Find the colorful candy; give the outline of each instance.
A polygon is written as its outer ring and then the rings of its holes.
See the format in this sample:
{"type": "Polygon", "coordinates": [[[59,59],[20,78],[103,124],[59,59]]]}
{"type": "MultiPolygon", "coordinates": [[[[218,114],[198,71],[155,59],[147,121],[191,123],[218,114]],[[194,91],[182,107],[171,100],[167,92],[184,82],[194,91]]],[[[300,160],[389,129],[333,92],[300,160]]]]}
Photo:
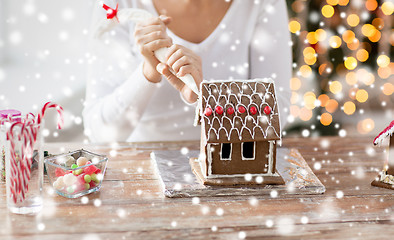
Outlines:
{"type": "Polygon", "coordinates": [[[53,182],[53,187],[58,191],[62,192],[66,194],[74,194],[88,190],[96,187],[103,180],[103,175],[100,168],[96,167],[92,162],[96,163],[99,161],[93,161],[96,159],[91,159],[89,162],[89,159],[85,157],[79,157],[76,161],[73,157],[61,159],[64,167],[69,159],[74,159],[74,162],[70,164],[69,168],[74,170],[65,170],[59,167],[55,169],[55,174],[57,178],[55,182],[53,182]]]}
{"type": "Polygon", "coordinates": [[[70,186],[74,184],[77,180],[76,176],[74,174],[70,173],[63,176],[63,181],[65,185],[70,186]]]}
{"type": "Polygon", "coordinates": [[[79,157],[76,162],[77,162],[77,165],[80,166],[86,165],[86,164],[89,160],[85,157],[79,157]]]}
{"type": "Polygon", "coordinates": [[[84,176],[84,179],[86,183],[90,183],[92,180],[91,176],[87,174],[84,176]]]}
{"type": "Polygon", "coordinates": [[[82,174],[84,170],[82,169],[77,169],[79,170],[75,170],[73,171],[74,175],[78,175],[82,174]]]}

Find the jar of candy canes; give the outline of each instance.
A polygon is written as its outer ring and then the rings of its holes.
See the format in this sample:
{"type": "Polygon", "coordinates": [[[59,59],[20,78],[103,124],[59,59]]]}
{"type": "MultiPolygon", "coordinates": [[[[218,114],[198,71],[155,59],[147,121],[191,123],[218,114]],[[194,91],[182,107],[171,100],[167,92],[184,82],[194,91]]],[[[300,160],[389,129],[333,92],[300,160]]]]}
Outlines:
{"type": "Polygon", "coordinates": [[[11,109],[7,109],[9,110],[0,110],[0,181],[5,181],[5,173],[6,175],[5,167],[5,163],[6,153],[5,148],[7,139],[6,136],[6,130],[7,124],[11,124],[15,122],[20,122],[21,120],[21,112],[17,110],[11,109]]]}
{"type": "Polygon", "coordinates": [[[8,209],[13,213],[20,214],[33,214],[37,213],[42,209],[43,203],[42,197],[43,179],[43,139],[42,135],[43,121],[39,124],[32,121],[28,122],[23,121],[20,123],[14,123],[9,127],[7,129],[7,141],[5,150],[6,154],[6,192],[8,209]]]}

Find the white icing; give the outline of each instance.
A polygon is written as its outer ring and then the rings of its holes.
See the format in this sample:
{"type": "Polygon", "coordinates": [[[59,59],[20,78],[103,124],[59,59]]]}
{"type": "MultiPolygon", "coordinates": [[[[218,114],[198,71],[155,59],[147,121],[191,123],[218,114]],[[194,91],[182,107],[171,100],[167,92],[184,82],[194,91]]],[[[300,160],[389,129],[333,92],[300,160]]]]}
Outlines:
{"type": "Polygon", "coordinates": [[[269,147],[269,157],[268,172],[271,173],[273,172],[273,166],[274,168],[273,163],[274,162],[273,155],[275,141],[269,141],[270,146],[269,147]]]}
{"type": "Polygon", "coordinates": [[[269,173],[259,174],[251,174],[247,173],[243,174],[215,174],[207,176],[208,179],[215,178],[222,178],[226,177],[230,178],[239,177],[245,177],[245,175],[252,176],[252,177],[256,177],[261,176],[261,177],[268,176],[279,176],[279,174],[277,173],[273,173],[267,172],[269,173]]]}
{"type": "Polygon", "coordinates": [[[208,176],[212,175],[212,150],[211,152],[212,145],[218,145],[218,143],[208,143],[207,146],[207,152],[208,168],[208,176]]]}
{"type": "Polygon", "coordinates": [[[381,172],[380,179],[381,182],[389,184],[394,185],[394,176],[389,174],[386,174],[388,173],[384,170],[381,172]]]}
{"type": "MultiPolygon", "coordinates": [[[[147,11],[142,9],[134,8],[129,8],[125,9],[118,10],[117,17],[120,20],[114,19],[104,19],[96,25],[96,29],[94,32],[94,36],[99,39],[103,34],[113,29],[119,24],[124,24],[130,21],[136,23],[153,17],[153,15],[147,11]]],[[[182,81],[194,92],[198,95],[199,91],[195,82],[191,74],[187,74],[184,76],[178,78],[182,81]]],[[[166,54],[169,48],[160,48],[154,52],[155,56],[160,62],[165,63],[166,61],[166,54]]]]}
{"type": "Polygon", "coordinates": [[[280,129],[278,133],[272,125],[272,119],[277,115],[279,119],[279,111],[277,111],[277,102],[274,94],[268,91],[269,89],[274,83],[271,79],[258,79],[253,81],[247,80],[240,80],[237,82],[242,82],[242,88],[232,80],[222,80],[208,81],[204,80],[200,87],[209,93],[210,93],[208,97],[204,97],[200,92],[199,109],[199,113],[206,122],[209,127],[208,131],[206,132],[208,140],[212,140],[210,134],[214,134],[215,139],[218,140],[220,131],[224,131],[228,141],[230,141],[233,131],[237,133],[239,137],[239,140],[242,140],[242,135],[243,131],[247,131],[254,140],[257,131],[261,132],[265,138],[269,137],[267,132],[272,131],[275,137],[280,138],[281,136],[280,129]],[[210,107],[210,101],[214,101],[216,106],[218,106],[221,99],[225,99],[224,110],[225,112],[227,106],[232,106],[235,110],[233,119],[231,120],[224,111],[223,116],[217,116],[214,109],[212,109],[213,113],[213,117],[207,117],[204,113],[205,108],[210,107]],[[243,106],[248,111],[253,104],[257,109],[257,120],[250,116],[248,116],[244,119],[240,117],[238,111],[237,112],[238,107],[243,106]],[[272,98],[274,103],[271,107],[271,112],[268,116],[263,114],[263,110],[265,106],[269,106],[266,100],[267,97],[272,98]],[[264,95],[256,91],[259,85],[265,87],[265,93],[264,95]],[[261,103],[259,106],[251,100],[253,95],[260,99],[261,103]],[[268,125],[265,130],[259,125],[258,121],[265,121],[268,125]],[[247,106],[241,103],[241,99],[246,97],[249,101],[251,103],[247,106]],[[231,127],[229,131],[224,127],[224,122],[230,122],[231,127]],[[239,91],[237,94],[233,93],[229,93],[232,87],[236,87],[239,91]],[[232,98],[236,98],[237,102],[235,106],[228,101],[232,98]],[[241,129],[236,128],[235,124],[237,120],[241,122],[241,129]],[[217,100],[212,96],[212,92],[218,93],[217,100]],[[216,129],[213,127],[216,120],[220,127],[216,129]],[[247,122],[253,126],[253,130],[247,127],[247,122]],[[256,82],[254,89],[249,83],[253,83],[256,82]],[[250,94],[246,94],[246,90],[253,92],[250,94]],[[220,83],[220,87],[219,87],[214,83],[220,83]],[[205,106],[202,106],[203,102],[203,98],[205,102],[205,106]],[[225,84],[230,82],[229,87],[225,84]],[[263,83],[269,84],[267,86],[263,83]]]}
{"type": "Polygon", "coordinates": [[[392,127],[386,131],[380,134],[378,138],[375,139],[374,144],[377,145],[381,145],[383,143],[384,139],[388,137],[389,136],[391,137],[393,135],[394,131],[394,126],[392,127]]]}

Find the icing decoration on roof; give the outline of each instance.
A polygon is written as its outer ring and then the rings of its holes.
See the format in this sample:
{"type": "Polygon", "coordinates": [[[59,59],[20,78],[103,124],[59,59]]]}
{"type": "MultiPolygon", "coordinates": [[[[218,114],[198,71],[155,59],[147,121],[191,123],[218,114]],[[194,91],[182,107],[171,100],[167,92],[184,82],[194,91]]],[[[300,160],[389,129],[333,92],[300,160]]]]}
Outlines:
{"type": "Polygon", "coordinates": [[[259,80],[252,80],[243,81],[235,80],[229,81],[227,80],[203,81],[201,85],[201,92],[199,105],[201,120],[207,141],[212,143],[215,142],[230,142],[280,140],[280,132],[278,108],[273,81],[257,79],[259,80]],[[215,112],[209,117],[201,111],[208,108],[215,109],[215,112]],[[234,109],[238,109],[237,113],[234,109]]]}
{"type": "Polygon", "coordinates": [[[380,133],[379,134],[379,135],[375,137],[374,142],[373,140],[374,145],[380,145],[386,137],[391,136],[393,136],[392,135],[394,131],[394,120],[380,133]]]}

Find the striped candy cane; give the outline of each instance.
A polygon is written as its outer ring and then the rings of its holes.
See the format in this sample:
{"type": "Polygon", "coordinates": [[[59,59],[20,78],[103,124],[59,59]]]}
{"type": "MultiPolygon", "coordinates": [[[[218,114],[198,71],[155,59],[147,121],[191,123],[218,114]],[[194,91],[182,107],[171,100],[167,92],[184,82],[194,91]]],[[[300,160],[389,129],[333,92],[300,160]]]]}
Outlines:
{"type": "Polygon", "coordinates": [[[14,134],[13,130],[16,125],[21,124],[19,123],[14,123],[10,128],[7,133],[7,140],[9,140],[10,144],[10,150],[9,152],[10,158],[11,176],[9,176],[10,184],[10,189],[13,200],[15,204],[18,200],[19,196],[19,178],[18,174],[19,170],[17,164],[17,159],[15,147],[14,134]]]}
{"type": "Polygon", "coordinates": [[[57,128],[60,129],[63,127],[64,123],[63,112],[63,108],[59,105],[54,103],[48,102],[43,106],[43,107],[41,111],[37,116],[37,124],[40,124],[45,115],[45,112],[50,108],[56,108],[56,109],[58,113],[58,117],[57,128]]]}
{"type": "Polygon", "coordinates": [[[35,126],[37,125],[29,124],[28,126],[24,128],[24,131],[20,133],[23,134],[23,140],[22,151],[23,155],[22,168],[22,176],[23,182],[21,191],[22,195],[22,202],[25,198],[25,195],[28,191],[29,184],[31,176],[31,171],[33,160],[34,145],[36,141],[33,139],[36,139],[35,133],[34,129],[39,127],[35,126]]]}
{"type": "MultiPolygon", "coordinates": [[[[9,177],[10,181],[10,190],[14,204],[25,199],[27,194],[31,177],[31,171],[33,160],[34,146],[37,140],[37,136],[47,109],[54,108],[57,110],[58,116],[57,128],[60,129],[64,126],[63,109],[59,104],[47,102],[36,116],[31,113],[27,114],[25,118],[20,122],[13,123],[7,132],[7,138],[10,142],[10,158],[11,176],[9,177]],[[21,141],[21,144],[19,154],[19,163],[17,160],[16,141],[21,141]],[[15,130],[16,126],[20,126],[20,131],[15,130]]],[[[12,119],[8,119],[5,121],[10,121],[12,119]]]]}

